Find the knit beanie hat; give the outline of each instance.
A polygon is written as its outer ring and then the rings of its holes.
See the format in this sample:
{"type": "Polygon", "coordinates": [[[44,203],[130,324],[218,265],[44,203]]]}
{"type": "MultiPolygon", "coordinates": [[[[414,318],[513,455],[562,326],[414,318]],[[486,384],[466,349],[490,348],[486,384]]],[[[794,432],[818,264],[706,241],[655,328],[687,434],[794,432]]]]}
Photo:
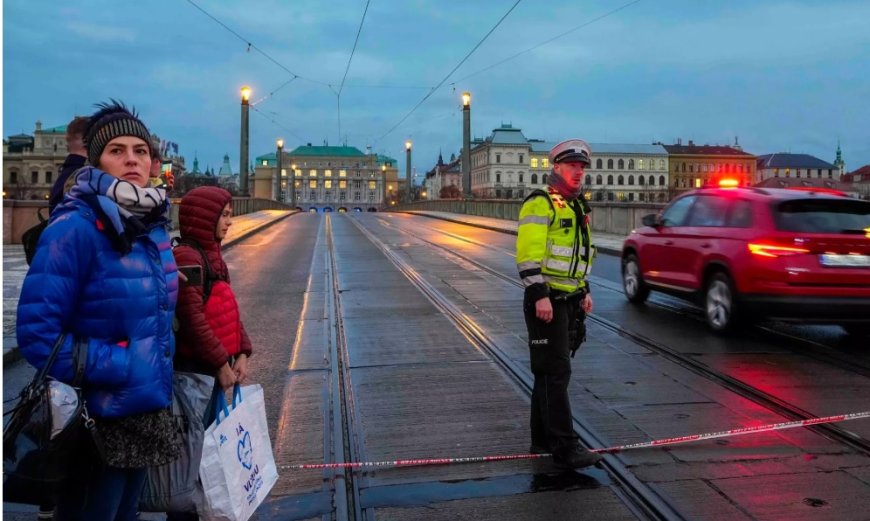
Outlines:
{"type": "Polygon", "coordinates": [[[104,149],[111,140],[120,136],[133,136],[142,139],[152,150],[153,146],[150,133],[147,128],[138,117],[134,109],[128,109],[122,102],[112,99],[110,103],[101,103],[96,106],[100,109],[90,117],[90,122],[84,134],[84,142],[88,151],[88,160],[91,165],[97,166],[101,155],[104,149]]]}

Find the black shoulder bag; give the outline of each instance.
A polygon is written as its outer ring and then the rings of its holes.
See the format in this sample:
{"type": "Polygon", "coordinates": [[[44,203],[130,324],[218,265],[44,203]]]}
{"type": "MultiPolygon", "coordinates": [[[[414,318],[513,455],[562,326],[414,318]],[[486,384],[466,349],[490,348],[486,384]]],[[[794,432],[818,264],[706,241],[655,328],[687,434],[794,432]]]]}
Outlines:
{"type": "Polygon", "coordinates": [[[102,454],[102,445],[95,429],[94,421],[88,417],[79,386],[83,372],[86,355],[82,346],[76,346],[74,359],[76,376],[72,386],[51,378],[49,373],[66,335],[60,334],[44,366],[36,374],[33,379],[21,392],[16,406],[6,413],[12,415],[3,433],[3,501],[30,504],[46,504],[54,502],[65,480],[77,471],[72,466],[73,458],[82,451],[85,430],[91,433],[98,453],[102,454]]]}

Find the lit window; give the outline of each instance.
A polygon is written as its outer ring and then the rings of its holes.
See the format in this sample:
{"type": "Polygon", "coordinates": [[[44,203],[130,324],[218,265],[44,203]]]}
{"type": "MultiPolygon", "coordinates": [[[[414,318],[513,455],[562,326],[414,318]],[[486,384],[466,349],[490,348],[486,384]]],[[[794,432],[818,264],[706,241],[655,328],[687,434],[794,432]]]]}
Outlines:
{"type": "Polygon", "coordinates": [[[332,170],[328,169],[324,171],[324,177],[332,177],[332,170]]]}
{"type": "Polygon", "coordinates": [[[268,166],[268,162],[267,160],[263,160],[262,162],[262,166],[268,166]]]}
{"type": "Polygon", "coordinates": [[[330,179],[328,179],[324,181],[324,187],[327,189],[331,189],[332,187],[332,180],[330,179]]]}
{"type": "Polygon", "coordinates": [[[339,183],[339,188],[342,189],[346,189],[347,185],[347,181],[345,180],[340,180],[339,183]]]}
{"type": "Polygon", "coordinates": [[[541,161],[541,166],[544,168],[548,168],[549,166],[548,162],[548,158],[542,158],[541,161]]]}
{"type": "Polygon", "coordinates": [[[315,169],[311,169],[309,172],[309,176],[312,177],[317,177],[317,170],[315,169]]]}
{"type": "Polygon", "coordinates": [[[302,171],[300,169],[296,169],[294,172],[295,177],[301,177],[302,175],[302,171]]]}
{"type": "Polygon", "coordinates": [[[317,180],[312,179],[312,180],[309,181],[309,187],[310,189],[314,189],[317,188],[317,180]]]}
{"type": "Polygon", "coordinates": [[[368,189],[371,190],[375,190],[376,188],[376,181],[369,181],[368,184],[368,189]]]}
{"type": "Polygon", "coordinates": [[[341,169],[340,171],[339,169],[339,177],[343,178],[347,176],[346,171],[345,169],[341,169]]]}
{"type": "Polygon", "coordinates": [[[281,171],[281,175],[282,177],[286,177],[287,173],[287,170],[282,168],[281,171]]]}
{"type": "Polygon", "coordinates": [[[537,168],[538,166],[538,159],[536,158],[531,158],[530,163],[531,161],[531,165],[529,165],[533,168],[537,168]]]}
{"type": "Polygon", "coordinates": [[[699,178],[695,178],[694,181],[694,187],[696,188],[700,188],[701,186],[701,179],[699,178]]]}

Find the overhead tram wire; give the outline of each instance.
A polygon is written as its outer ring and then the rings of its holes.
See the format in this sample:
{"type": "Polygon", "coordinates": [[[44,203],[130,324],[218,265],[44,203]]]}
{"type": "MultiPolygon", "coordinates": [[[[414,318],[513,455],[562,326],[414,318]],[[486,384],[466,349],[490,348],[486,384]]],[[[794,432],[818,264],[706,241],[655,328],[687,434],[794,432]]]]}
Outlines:
{"type": "Polygon", "coordinates": [[[346,67],[338,92],[336,93],[337,99],[338,138],[341,144],[341,120],[340,99],[344,84],[356,49],[367,12],[370,4],[370,0],[367,0],[363,15],[362,16],[355,39],[346,67]]]}
{"type": "Polygon", "coordinates": [[[252,106],[259,104],[273,97],[276,92],[300,77],[297,76],[290,79],[283,83],[278,87],[261,98],[249,104],[252,106]]]}
{"type": "Polygon", "coordinates": [[[640,2],[642,0],[634,0],[602,15],[586,22],[525,50],[519,52],[485,68],[463,77],[452,83],[458,83],[503,64],[533,50],[548,44],[554,41],[612,15],[631,6],[640,2]]]}
{"type": "Polygon", "coordinates": [[[436,86],[431,89],[417,105],[397,123],[385,133],[376,139],[376,143],[391,133],[403,123],[409,117],[438,89],[447,81],[450,77],[482,44],[518,5],[521,0],[517,0],[511,7],[490,30],[469,52],[436,86]]]}
{"type": "Polygon", "coordinates": [[[263,117],[269,120],[270,122],[286,131],[298,139],[302,142],[305,142],[305,138],[304,138],[299,135],[294,131],[282,124],[277,122],[277,121],[266,114],[252,105],[250,105],[251,110],[252,109],[263,117]]]}
{"type": "Polygon", "coordinates": [[[328,83],[305,77],[295,73],[264,51],[229,27],[220,20],[197,4],[192,0],[185,0],[197,9],[220,25],[247,45],[249,49],[253,49],[262,55],[267,59],[288,73],[296,79],[297,78],[325,86],[329,86],[328,83]]]}

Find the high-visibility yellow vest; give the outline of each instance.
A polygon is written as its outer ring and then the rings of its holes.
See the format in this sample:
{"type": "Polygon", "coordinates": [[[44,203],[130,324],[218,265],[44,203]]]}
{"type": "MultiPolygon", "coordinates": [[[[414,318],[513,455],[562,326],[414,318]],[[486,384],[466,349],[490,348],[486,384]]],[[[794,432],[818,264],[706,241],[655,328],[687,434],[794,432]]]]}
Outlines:
{"type": "Polygon", "coordinates": [[[589,221],[579,200],[568,201],[553,191],[536,190],[524,202],[519,215],[516,261],[520,276],[526,288],[537,283],[543,283],[552,288],[560,291],[571,292],[587,286],[585,278],[589,274],[594,254],[594,248],[591,242],[589,221]]]}

